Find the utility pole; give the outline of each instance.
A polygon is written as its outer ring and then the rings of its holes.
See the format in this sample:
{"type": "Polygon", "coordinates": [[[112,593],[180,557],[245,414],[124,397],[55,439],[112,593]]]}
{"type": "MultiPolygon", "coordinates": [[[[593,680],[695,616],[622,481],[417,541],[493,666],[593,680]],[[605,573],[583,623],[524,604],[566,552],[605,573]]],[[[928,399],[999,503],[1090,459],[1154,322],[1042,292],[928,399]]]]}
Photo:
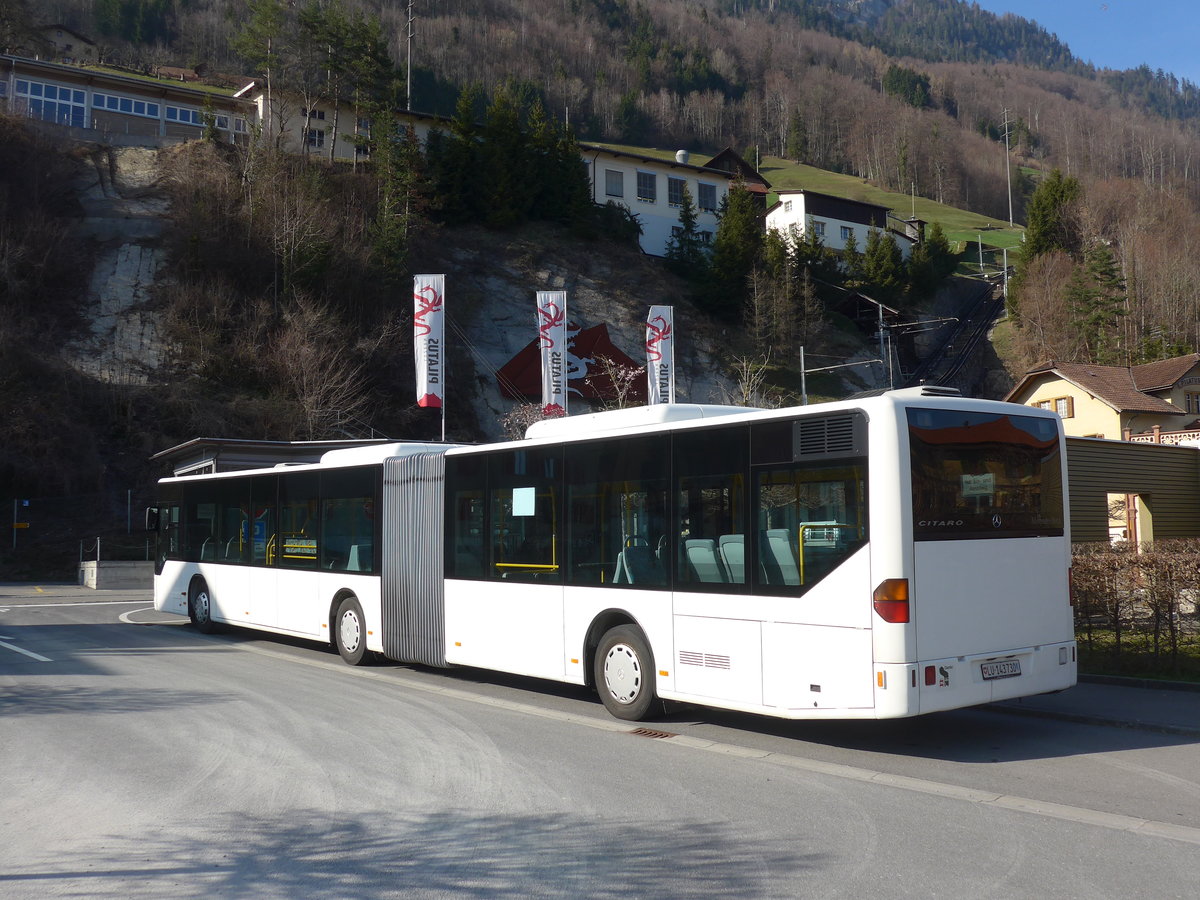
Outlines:
{"type": "Polygon", "coordinates": [[[1008,220],[1011,228],[1014,223],[1013,216],[1011,174],[1011,163],[1009,141],[1009,132],[1008,111],[1005,107],[1003,112],[1004,118],[1005,158],[1006,175],[1008,196],[1008,220]]]}
{"type": "Polygon", "coordinates": [[[412,112],[412,43],[414,35],[414,10],[415,0],[408,0],[407,7],[407,35],[406,39],[407,49],[406,92],[406,107],[408,111],[412,112]]]}

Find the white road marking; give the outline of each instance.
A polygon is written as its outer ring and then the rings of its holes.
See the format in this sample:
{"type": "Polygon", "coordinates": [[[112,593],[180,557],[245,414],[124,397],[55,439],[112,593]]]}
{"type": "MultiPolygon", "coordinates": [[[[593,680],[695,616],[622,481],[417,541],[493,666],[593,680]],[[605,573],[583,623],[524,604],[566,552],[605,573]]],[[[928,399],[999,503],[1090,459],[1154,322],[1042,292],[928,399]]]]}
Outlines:
{"type": "Polygon", "coordinates": [[[1,609],[0,612],[26,609],[58,607],[72,607],[98,605],[128,605],[145,603],[145,600],[130,600],[126,601],[84,601],[30,604],[21,604],[17,606],[1,609]]]}
{"type": "Polygon", "coordinates": [[[49,662],[53,660],[31,651],[26,650],[13,644],[0,640],[0,646],[29,657],[38,661],[49,662]]]}
{"type": "Polygon", "coordinates": [[[141,622],[134,621],[129,617],[142,612],[151,611],[155,611],[154,606],[150,606],[124,612],[119,615],[119,621],[126,624],[144,626],[169,625],[182,625],[189,624],[188,620],[179,616],[175,616],[169,621],[141,622]]]}

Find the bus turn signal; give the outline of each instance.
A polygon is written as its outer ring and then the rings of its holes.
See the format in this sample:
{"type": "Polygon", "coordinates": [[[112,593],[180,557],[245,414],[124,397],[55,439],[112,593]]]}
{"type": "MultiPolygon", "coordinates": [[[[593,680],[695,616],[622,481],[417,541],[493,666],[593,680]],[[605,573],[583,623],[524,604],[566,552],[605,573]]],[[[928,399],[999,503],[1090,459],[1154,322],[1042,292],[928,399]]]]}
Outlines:
{"type": "Polygon", "coordinates": [[[891,623],[908,623],[910,619],[909,608],[910,602],[908,580],[900,577],[883,581],[875,590],[873,594],[873,601],[874,609],[884,621],[891,623]]]}

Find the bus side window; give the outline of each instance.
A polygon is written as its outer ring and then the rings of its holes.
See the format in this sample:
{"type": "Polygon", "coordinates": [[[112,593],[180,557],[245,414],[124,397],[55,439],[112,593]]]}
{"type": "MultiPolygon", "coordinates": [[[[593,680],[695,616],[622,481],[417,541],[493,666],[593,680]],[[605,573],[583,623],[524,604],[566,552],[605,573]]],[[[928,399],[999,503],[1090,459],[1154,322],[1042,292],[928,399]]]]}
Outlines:
{"type": "Polygon", "coordinates": [[[247,526],[251,563],[258,566],[273,565],[277,554],[276,547],[276,525],[277,517],[276,508],[278,475],[255,476],[252,480],[250,505],[247,526]]]}
{"type": "Polygon", "coordinates": [[[323,473],[321,480],[321,546],[320,567],[325,569],[358,573],[370,573],[375,571],[375,517],[374,500],[378,470],[357,468],[323,473]]]}
{"type": "Polygon", "coordinates": [[[758,530],[758,564],[759,592],[771,594],[799,594],[830,573],[864,543],[867,537],[865,486],[865,467],[859,460],[850,461],[760,469],[756,477],[756,506],[758,530]]]}
{"type": "Polygon", "coordinates": [[[447,536],[444,549],[444,564],[447,578],[486,578],[485,499],[487,480],[487,458],[479,456],[448,457],[446,461],[446,495],[445,520],[447,524],[447,536]]]}
{"type": "Polygon", "coordinates": [[[562,455],[561,447],[514,450],[490,455],[488,474],[489,502],[488,507],[491,535],[490,577],[494,579],[559,583],[562,576],[561,555],[563,551],[561,535],[562,455]]]}
{"type": "Polygon", "coordinates": [[[674,436],[674,467],[678,522],[676,588],[743,593],[748,582],[746,560],[746,472],[749,461],[749,432],[745,425],[707,430],[702,437],[680,432],[674,436]]]}
{"type": "Polygon", "coordinates": [[[317,472],[298,472],[281,475],[279,487],[279,518],[278,565],[290,568],[316,568],[318,563],[318,520],[319,480],[317,472]]]}
{"type": "Polygon", "coordinates": [[[568,584],[591,586],[626,586],[636,588],[663,588],[669,584],[670,570],[668,495],[669,439],[665,436],[609,439],[566,447],[567,517],[569,536],[566,565],[568,584]]]}

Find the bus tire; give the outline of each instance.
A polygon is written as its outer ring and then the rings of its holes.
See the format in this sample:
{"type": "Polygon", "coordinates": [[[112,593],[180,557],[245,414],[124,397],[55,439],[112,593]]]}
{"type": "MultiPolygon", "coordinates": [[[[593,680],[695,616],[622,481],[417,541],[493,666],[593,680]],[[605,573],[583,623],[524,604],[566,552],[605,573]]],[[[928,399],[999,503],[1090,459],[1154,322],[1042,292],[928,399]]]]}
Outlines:
{"type": "Polygon", "coordinates": [[[620,625],[605,633],[598,646],[594,661],[594,681],[604,706],[617,719],[638,721],[646,718],[655,700],[655,683],[653,656],[644,635],[638,627],[631,625],[620,625]]]}
{"type": "Polygon", "coordinates": [[[201,634],[212,634],[217,630],[217,626],[212,617],[212,595],[204,579],[198,579],[192,584],[188,600],[188,612],[191,623],[201,634]]]}
{"type": "Polygon", "coordinates": [[[347,664],[356,666],[363,664],[367,657],[365,620],[360,604],[352,594],[344,598],[338,607],[334,622],[334,642],[341,657],[347,664]]]}

